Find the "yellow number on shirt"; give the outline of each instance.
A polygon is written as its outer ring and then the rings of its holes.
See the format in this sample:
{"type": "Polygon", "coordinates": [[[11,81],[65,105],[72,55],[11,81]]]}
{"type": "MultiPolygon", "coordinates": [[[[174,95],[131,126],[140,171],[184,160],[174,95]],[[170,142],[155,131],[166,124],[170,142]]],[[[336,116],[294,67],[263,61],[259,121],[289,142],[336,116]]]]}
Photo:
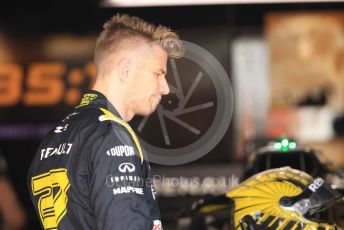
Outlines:
{"type": "Polygon", "coordinates": [[[39,196],[38,205],[38,209],[41,220],[45,229],[57,229],[58,224],[63,217],[66,213],[67,209],[66,209],[68,198],[66,193],[70,186],[67,174],[67,169],[61,168],[57,169],[53,169],[46,173],[33,177],[31,183],[34,196],[39,196]]]}

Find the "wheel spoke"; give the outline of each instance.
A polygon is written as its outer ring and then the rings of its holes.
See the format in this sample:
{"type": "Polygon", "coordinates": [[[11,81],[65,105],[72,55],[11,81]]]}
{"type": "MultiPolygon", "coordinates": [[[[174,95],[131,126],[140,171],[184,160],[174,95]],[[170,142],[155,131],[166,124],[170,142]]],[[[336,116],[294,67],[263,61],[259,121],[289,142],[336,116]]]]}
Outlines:
{"type": "Polygon", "coordinates": [[[212,102],[207,102],[209,103],[205,103],[200,105],[189,107],[185,109],[177,109],[173,112],[171,113],[175,116],[176,116],[192,112],[197,111],[199,110],[208,108],[213,106],[214,103],[212,102]]]}
{"type": "Polygon", "coordinates": [[[178,118],[174,117],[170,112],[164,111],[163,114],[170,119],[186,129],[196,134],[197,135],[201,134],[199,130],[195,128],[183,121],[178,118]]]}
{"type": "Polygon", "coordinates": [[[187,93],[187,94],[180,102],[178,107],[183,109],[193,93],[201,79],[203,75],[203,73],[201,72],[199,72],[195,80],[192,84],[190,88],[187,93]]]}
{"type": "Polygon", "coordinates": [[[166,127],[164,119],[162,112],[162,109],[160,105],[159,105],[157,109],[157,111],[159,119],[163,134],[166,146],[167,145],[171,145],[170,141],[166,127]]]}

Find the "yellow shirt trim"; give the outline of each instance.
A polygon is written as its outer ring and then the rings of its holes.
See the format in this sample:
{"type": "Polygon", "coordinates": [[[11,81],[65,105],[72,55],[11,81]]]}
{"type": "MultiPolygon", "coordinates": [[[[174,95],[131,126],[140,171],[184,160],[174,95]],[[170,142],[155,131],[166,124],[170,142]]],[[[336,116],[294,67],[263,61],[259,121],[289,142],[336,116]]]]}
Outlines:
{"type": "Polygon", "coordinates": [[[139,152],[139,155],[141,159],[141,164],[143,161],[143,156],[142,149],[139,142],[137,137],[135,133],[130,126],[130,125],[109,111],[103,108],[100,108],[100,109],[104,114],[99,117],[99,120],[102,121],[111,120],[116,122],[123,126],[128,130],[132,137],[134,141],[139,152]]]}

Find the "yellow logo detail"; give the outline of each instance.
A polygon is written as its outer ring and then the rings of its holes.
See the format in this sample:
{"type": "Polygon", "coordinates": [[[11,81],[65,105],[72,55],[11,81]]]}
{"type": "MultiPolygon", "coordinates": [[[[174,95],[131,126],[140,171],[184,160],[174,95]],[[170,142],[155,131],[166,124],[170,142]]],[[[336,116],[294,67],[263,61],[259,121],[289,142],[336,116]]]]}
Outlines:
{"type": "Polygon", "coordinates": [[[66,206],[67,208],[68,197],[66,193],[70,186],[67,174],[67,169],[61,168],[50,170],[46,173],[41,174],[34,177],[32,177],[31,184],[34,197],[35,196],[39,196],[38,203],[38,209],[39,215],[43,225],[44,229],[57,229],[58,225],[62,218],[66,215],[67,211],[66,206]]]}
{"type": "Polygon", "coordinates": [[[103,121],[110,120],[114,121],[125,127],[128,131],[132,137],[136,145],[139,152],[139,155],[141,159],[141,164],[143,161],[143,156],[142,149],[139,142],[137,137],[135,133],[132,129],[129,124],[128,124],[124,121],[116,116],[106,109],[100,108],[100,109],[104,114],[99,117],[99,121],[103,121]]]}
{"type": "Polygon", "coordinates": [[[82,99],[81,100],[80,104],[76,107],[79,107],[84,106],[90,104],[93,100],[97,98],[97,95],[95,94],[84,94],[82,99]]]}

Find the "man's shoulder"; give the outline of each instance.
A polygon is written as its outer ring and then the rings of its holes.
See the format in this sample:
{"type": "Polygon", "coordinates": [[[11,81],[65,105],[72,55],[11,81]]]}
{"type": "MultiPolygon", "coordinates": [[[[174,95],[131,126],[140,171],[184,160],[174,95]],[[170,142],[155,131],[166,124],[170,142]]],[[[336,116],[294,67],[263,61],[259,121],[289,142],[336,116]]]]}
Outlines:
{"type": "Polygon", "coordinates": [[[111,140],[111,142],[118,139],[118,141],[131,142],[130,126],[119,118],[113,115],[110,115],[106,109],[95,107],[87,108],[77,108],[68,114],[59,122],[55,126],[44,138],[41,144],[41,148],[60,146],[60,144],[69,143],[73,143],[73,146],[88,146],[89,143],[94,143],[97,141],[102,141],[111,140]]]}
{"type": "Polygon", "coordinates": [[[130,132],[128,129],[128,124],[124,122],[119,118],[112,114],[110,115],[106,109],[99,107],[95,107],[91,106],[93,107],[77,108],[65,116],[61,121],[57,123],[55,127],[50,133],[47,137],[47,139],[63,139],[63,140],[67,139],[71,140],[78,139],[76,140],[90,139],[105,138],[109,136],[116,137],[130,136],[130,132]]]}
{"type": "Polygon", "coordinates": [[[110,126],[110,125],[116,127],[121,125],[115,122],[114,121],[113,123],[111,119],[104,119],[105,116],[104,111],[105,109],[100,107],[96,107],[92,106],[92,107],[81,108],[77,108],[67,115],[58,123],[61,124],[70,124],[81,129],[90,127],[99,128],[106,128],[110,126]]]}

